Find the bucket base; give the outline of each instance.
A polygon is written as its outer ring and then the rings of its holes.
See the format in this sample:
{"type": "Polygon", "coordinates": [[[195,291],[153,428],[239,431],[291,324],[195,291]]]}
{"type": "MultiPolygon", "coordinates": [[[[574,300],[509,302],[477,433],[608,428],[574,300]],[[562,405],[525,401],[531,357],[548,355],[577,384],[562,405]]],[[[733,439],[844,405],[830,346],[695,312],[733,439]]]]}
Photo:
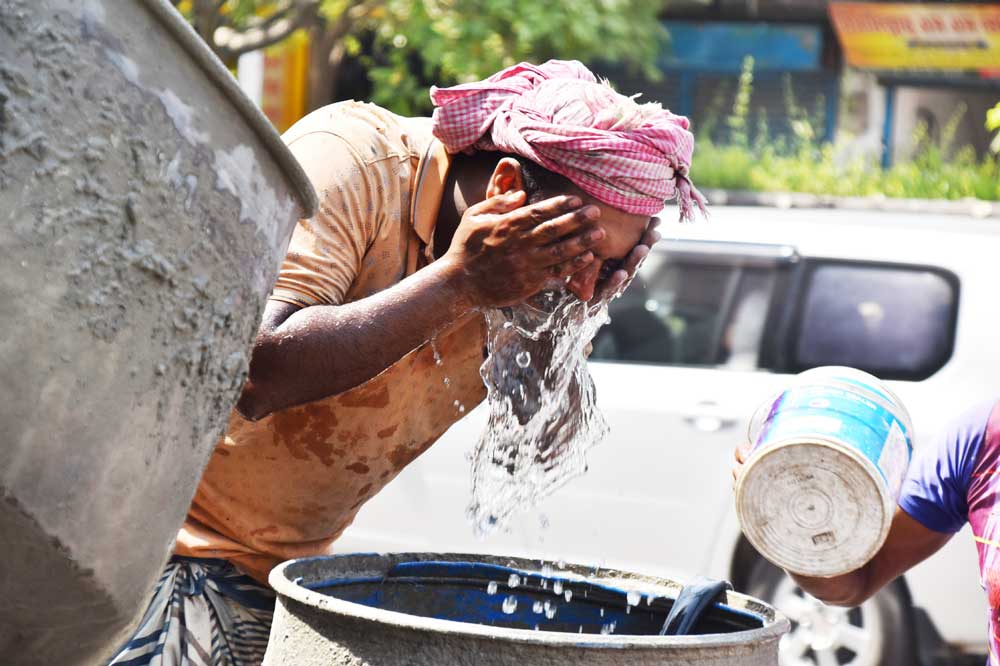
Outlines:
{"type": "Polygon", "coordinates": [[[893,513],[875,479],[876,470],[844,447],[824,442],[790,442],[773,446],[751,460],[741,476],[736,491],[738,516],[748,540],[761,554],[776,565],[792,572],[815,577],[836,576],[859,568],[872,558],[886,538],[893,513]]]}

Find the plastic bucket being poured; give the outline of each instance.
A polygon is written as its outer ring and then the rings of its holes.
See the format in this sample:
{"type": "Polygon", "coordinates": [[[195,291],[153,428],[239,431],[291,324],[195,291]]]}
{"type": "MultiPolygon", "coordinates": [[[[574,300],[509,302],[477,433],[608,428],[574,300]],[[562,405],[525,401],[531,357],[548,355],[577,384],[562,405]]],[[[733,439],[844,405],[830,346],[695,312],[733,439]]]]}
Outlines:
{"type": "Polygon", "coordinates": [[[759,553],[786,570],[810,576],[835,576],[857,569],[870,560],[884,543],[891,525],[899,493],[910,459],[913,430],[908,412],[897,396],[877,378],[854,368],[822,367],[799,374],[786,389],[763,403],[751,420],[748,436],[753,449],[735,488],[737,514],[746,537],[759,553]]]}
{"type": "Polygon", "coordinates": [[[364,554],[292,560],[271,571],[270,582],[279,594],[265,665],[330,666],[555,665],[613,665],[648,666],[668,664],[762,666],[776,664],[779,638],[789,629],[789,623],[766,603],[727,590],[700,610],[687,636],[659,636],[682,586],[671,580],[606,569],[482,555],[420,553],[416,554],[364,554]]]}

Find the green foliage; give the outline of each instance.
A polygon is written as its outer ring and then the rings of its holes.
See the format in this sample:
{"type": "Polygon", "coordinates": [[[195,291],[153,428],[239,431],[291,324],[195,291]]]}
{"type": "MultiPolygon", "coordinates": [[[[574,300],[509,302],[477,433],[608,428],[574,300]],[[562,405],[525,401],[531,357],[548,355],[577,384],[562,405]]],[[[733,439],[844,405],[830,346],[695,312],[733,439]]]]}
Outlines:
{"type": "Polygon", "coordinates": [[[986,128],[990,131],[995,131],[996,133],[991,143],[991,149],[996,153],[1000,153],[1000,101],[996,106],[989,110],[986,117],[986,128]]]}
{"type": "Polygon", "coordinates": [[[731,140],[736,146],[747,147],[749,143],[748,134],[748,122],[750,103],[750,99],[752,95],[754,58],[748,55],[744,58],[732,109],[727,121],[731,134],[731,140]]]}
{"type": "MultiPolygon", "coordinates": [[[[374,37],[374,55],[365,62],[374,87],[373,101],[402,114],[428,112],[427,81],[443,85],[479,79],[523,60],[539,62],[552,58],[607,61],[626,64],[643,75],[654,78],[658,73],[653,64],[666,36],[657,16],[661,3],[655,0],[444,0],[382,0],[353,27],[354,35],[369,30],[374,37]]],[[[346,0],[323,0],[322,11],[329,20],[336,20],[351,3],[346,0]]]]}
{"type": "Polygon", "coordinates": [[[323,80],[335,83],[344,54],[360,57],[374,86],[373,101],[401,114],[425,113],[431,109],[427,91],[430,82],[444,86],[485,77],[520,61],[540,62],[554,58],[621,64],[631,72],[653,79],[660,75],[654,64],[667,36],[657,16],[663,6],[659,0],[175,0],[174,4],[223,60],[232,64],[241,53],[281,42],[299,29],[307,30],[315,47],[310,67],[326,69],[311,79],[311,86],[323,80]]]}
{"type": "MultiPolygon", "coordinates": [[[[958,125],[967,108],[961,104],[942,129],[938,142],[929,139],[926,127],[918,127],[914,136],[916,148],[913,157],[884,170],[871,158],[845,158],[842,146],[817,141],[823,122],[823,101],[818,99],[815,112],[811,115],[798,105],[789,85],[786,89],[786,105],[793,136],[789,143],[769,139],[766,119],[758,118],[755,141],[749,145],[746,135],[751,80],[745,67],[732,111],[726,122],[732,133],[730,142],[723,144],[709,138],[717,120],[704,121],[697,142],[691,173],[696,184],[703,189],[717,188],[738,190],[799,192],[840,196],[881,196],[905,198],[915,198],[1000,200],[1000,163],[990,158],[979,160],[970,146],[952,150],[958,125]]],[[[995,129],[1000,129],[1000,109],[1000,105],[991,111],[995,129]]]]}

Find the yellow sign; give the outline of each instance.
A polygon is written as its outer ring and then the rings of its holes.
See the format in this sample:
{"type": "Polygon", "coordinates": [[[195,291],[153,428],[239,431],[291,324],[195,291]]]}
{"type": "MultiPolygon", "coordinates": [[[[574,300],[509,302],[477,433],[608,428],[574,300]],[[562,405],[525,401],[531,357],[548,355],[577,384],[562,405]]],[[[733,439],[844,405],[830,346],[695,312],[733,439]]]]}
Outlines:
{"type": "Polygon", "coordinates": [[[264,53],[263,78],[261,107],[264,113],[280,132],[284,132],[305,114],[307,103],[307,86],[309,59],[309,36],[303,31],[298,31],[278,45],[267,48],[264,53]]]}
{"type": "Polygon", "coordinates": [[[994,68],[1000,65],[1000,5],[944,4],[911,4],[834,2],[829,5],[830,15],[849,64],[854,67],[877,69],[971,70],[994,68]]]}

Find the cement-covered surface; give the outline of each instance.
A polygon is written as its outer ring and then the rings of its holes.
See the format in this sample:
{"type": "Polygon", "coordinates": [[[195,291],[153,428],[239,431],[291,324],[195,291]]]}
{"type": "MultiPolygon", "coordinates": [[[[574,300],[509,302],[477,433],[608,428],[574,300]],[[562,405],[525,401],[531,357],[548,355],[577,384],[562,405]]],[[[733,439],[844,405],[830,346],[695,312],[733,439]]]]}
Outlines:
{"type": "Polygon", "coordinates": [[[0,569],[0,664],[94,664],[121,640],[140,613],[166,559],[197,482],[244,381],[250,344],[296,217],[312,205],[314,193],[298,193],[256,134],[162,24],[141,1],[0,0],[0,337],[0,385],[6,387],[0,409],[3,443],[0,449],[0,544],[5,557],[0,569]]]}

